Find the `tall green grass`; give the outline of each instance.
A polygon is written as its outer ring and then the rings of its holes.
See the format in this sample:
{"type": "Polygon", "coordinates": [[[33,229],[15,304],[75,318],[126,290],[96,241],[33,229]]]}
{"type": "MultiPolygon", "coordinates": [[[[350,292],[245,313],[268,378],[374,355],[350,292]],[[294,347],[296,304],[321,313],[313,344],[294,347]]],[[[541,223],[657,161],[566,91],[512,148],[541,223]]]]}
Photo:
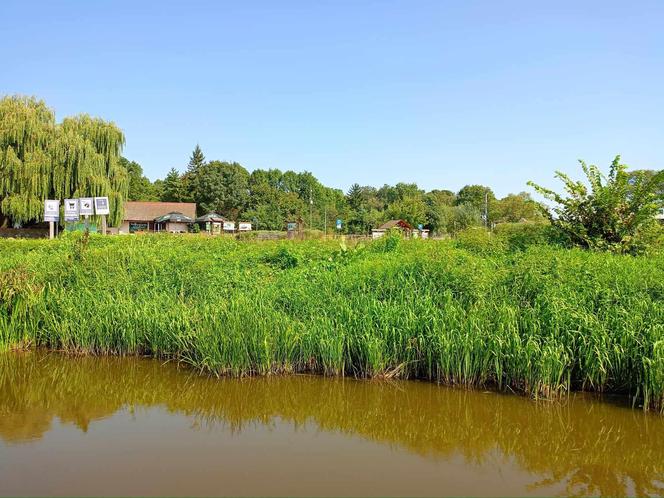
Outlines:
{"type": "Polygon", "coordinates": [[[417,378],[467,386],[490,385],[535,396],[554,397],[573,389],[625,392],[645,407],[664,411],[664,255],[637,258],[542,246],[510,250],[508,245],[462,238],[457,241],[400,241],[391,237],[349,250],[336,242],[246,242],[197,236],[67,237],[56,241],[0,241],[0,343],[4,348],[40,346],[72,352],[103,354],[144,354],[177,359],[214,374],[231,375],[308,372],[336,375],[417,378]]]}

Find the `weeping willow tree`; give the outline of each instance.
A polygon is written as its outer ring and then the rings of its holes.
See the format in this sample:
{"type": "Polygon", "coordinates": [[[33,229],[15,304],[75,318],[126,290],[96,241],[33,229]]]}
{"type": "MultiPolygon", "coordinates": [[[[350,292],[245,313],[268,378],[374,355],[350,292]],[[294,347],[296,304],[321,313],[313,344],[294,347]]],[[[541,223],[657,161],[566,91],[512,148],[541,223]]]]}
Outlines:
{"type": "Polygon", "coordinates": [[[94,196],[108,196],[111,208],[110,223],[116,226],[122,219],[124,201],[128,192],[128,176],[126,170],[118,163],[124,142],[124,134],[115,124],[85,115],[64,119],[59,125],[55,121],[55,115],[44,102],[31,97],[12,96],[0,99],[0,215],[11,220],[15,226],[43,219],[43,201],[48,198],[55,199],[94,196]]]}

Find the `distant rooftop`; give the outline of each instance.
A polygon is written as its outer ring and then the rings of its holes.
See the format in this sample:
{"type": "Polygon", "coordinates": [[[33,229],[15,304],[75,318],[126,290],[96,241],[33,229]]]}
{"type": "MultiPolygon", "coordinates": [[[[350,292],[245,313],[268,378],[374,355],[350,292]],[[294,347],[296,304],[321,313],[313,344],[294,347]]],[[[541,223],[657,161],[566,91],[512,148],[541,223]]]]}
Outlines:
{"type": "Polygon", "coordinates": [[[124,204],[124,220],[129,221],[143,221],[152,220],[170,213],[180,213],[192,219],[196,217],[196,203],[164,202],[143,202],[131,201],[124,204]]]}
{"type": "Polygon", "coordinates": [[[378,228],[380,230],[387,230],[393,228],[399,228],[411,230],[414,228],[407,221],[398,219],[396,220],[391,220],[385,223],[378,228]]]}
{"type": "Polygon", "coordinates": [[[156,223],[172,222],[183,223],[193,223],[194,219],[183,214],[179,212],[171,212],[161,216],[154,219],[156,223]]]}
{"type": "Polygon", "coordinates": [[[196,222],[202,223],[207,222],[224,222],[225,218],[218,214],[214,212],[211,212],[197,218],[196,217],[196,222]]]}

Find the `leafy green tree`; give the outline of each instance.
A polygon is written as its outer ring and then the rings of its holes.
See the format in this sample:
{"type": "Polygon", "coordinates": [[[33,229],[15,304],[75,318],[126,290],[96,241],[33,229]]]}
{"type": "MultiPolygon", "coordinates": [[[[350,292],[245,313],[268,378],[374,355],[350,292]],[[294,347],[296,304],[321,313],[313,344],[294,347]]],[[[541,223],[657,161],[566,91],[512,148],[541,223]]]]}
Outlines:
{"type": "Polygon", "coordinates": [[[54,112],[42,101],[30,97],[14,96],[0,99],[0,217],[10,219],[14,226],[42,220],[44,200],[88,196],[109,196],[111,211],[109,223],[115,226],[122,218],[124,201],[128,190],[128,179],[126,170],[119,164],[120,153],[124,144],[124,134],[115,124],[85,115],[65,119],[56,125],[54,112]]]}
{"type": "Polygon", "coordinates": [[[152,183],[152,189],[154,194],[155,200],[162,200],[163,196],[164,188],[164,180],[158,179],[152,183]]]}
{"type": "Polygon", "coordinates": [[[127,198],[128,201],[155,201],[159,200],[159,197],[155,191],[154,187],[148,178],[144,176],[142,167],[134,161],[130,161],[123,157],[119,158],[119,164],[127,170],[129,181],[129,186],[127,198]]]}
{"type": "Polygon", "coordinates": [[[577,245],[588,248],[608,250],[621,253],[638,253],[647,248],[648,242],[646,234],[650,233],[649,227],[656,223],[654,216],[662,205],[662,198],[657,192],[664,178],[664,169],[649,178],[643,175],[630,178],[626,165],[620,163],[620,156],[616,156],[609,169],[608,176],[603,174],[597,166],[580,162],[587,179],[587,184],[580,181],[574,181],[562,172],[556,172],[555,176],[563,182],[567,195],[560,194],[531,182],[528,183],[539,193],[556,204],[554,208],[544,208],[544,212],[554,226],[561,230],[577,245]]]}
{"type": "Polygon", "coordinates": [[[426,226],[435,233],[440,234],[448,233],[448,222],[452,214],[452,208],[456,197],[454,193],[448,190],[434,190],[424,194],[424,201],[426,208],[426,226]]]}
{"type": "Polygon", "coordinates": [[[346,195],[347,204],[349,209],[348,213],[347,228],[352,233],[367,233],[371,228],[376,226],[384,219],[383,206],[383,202],[378,198],[377,191],[374,187],[368,186],[361,186],[353,183],[346,195]]]}
{"type": "Polygon", "coordinates": [[[470,204],[462,204],[460,205],[454,206],[449,219],[447,229],[448,233],[455,233],[459,231],[464,230],[473,226],[477,226],[482,224],[482,217],[480,211],[474,206],[470,204]]]}
{"type": "MultiPolygon", "coordinates": [[[[658,172],[654,170],[646,169],[642,169],[638,170],[633,170],[628,172],[628,181],[631,187],[637,184],[637,183],[650,180],[656,176],[658,172]]],[[[661,199],[664,199],[664,179],[662,179],[657,182],[657,186],[655,188],[656,195],[661,199]]]]}
{"type": "Polygon", "coordinates": [[[426,222],[426,205],[421,195],[414,195],[410,194],[395,202],[388,207],[387,212],[388,218],[393,219],[402,219],[408,222],[415,227],[426,222]]]}
{"type": "Polygon", "coordinates": [[[543,219],[540,209],[537,204],[528,193],[522,192],[518,194],[510,194],[492,204],[493,208],[493,213],[492,220],[496,222],[509,222],[514,223],[524,221],[542,221],[543,219]]]}
{"type": "Polygon", "coordinates": [[[493,216],[494,212],[493,205],[495,201],[495,196],[492,190],[488,187],[480,185],[466,185],[457,194],[455,201],[456,205],[468,205],[473,207],[483,215],[485,211],[485,207],[488,207],[488,220],[486,220],[489,225],[494,221],[493,216]]]}
{"type": "Polygon", "coordinates": [[[163,187],[160,198],[163,202],[183,202],[187,199],[188,195],[184,187],[183,181],[181,176],[175,168],[171,168],[163,182],[163,187]]]}
{"type": "Polygon", "coordinates": [[[247,170],[237,163],[231,163],[219,161],[210,161],[199,168],[193,182],[191,192],[199,213],[215,212],[235,220],[248,204],[249,187],[248,183],[249,177],[247,170]]]}

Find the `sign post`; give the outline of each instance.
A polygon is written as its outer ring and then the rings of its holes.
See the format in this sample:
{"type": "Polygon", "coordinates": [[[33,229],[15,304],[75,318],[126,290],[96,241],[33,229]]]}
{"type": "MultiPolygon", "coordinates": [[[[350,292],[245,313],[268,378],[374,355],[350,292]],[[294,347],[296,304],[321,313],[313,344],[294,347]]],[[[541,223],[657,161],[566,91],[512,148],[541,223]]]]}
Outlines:
{"type": "Polygon", "coordinates": [[[49,239],[54,239],[54,223],[59,221],[59,200],[44,200],[44,221],[49,221],[49,239]]]}
{"type": "Polygon", "coordinates": [[[86,231],[89,231],[89,216],[94,214],[93,198],[79,198],[79,207],[80,215],[84,216],[85,221],[85,225],[86,231]]]}
{"type": "Polygon", "coordinates": [[[79,221],[80,217],[79,210],[79,199],[65,199],[64,204],[64,216],[65,222],[70,222],[79,221]]]}
{"type": "Polygon", "coordinates": [[[108,197],[94,197],[94,208],[95,214],[101,216],[102,230],[102,235],[106,235],[107,228],[106,219],[106,215],[110,214],[109,202],[108,197]]]}

